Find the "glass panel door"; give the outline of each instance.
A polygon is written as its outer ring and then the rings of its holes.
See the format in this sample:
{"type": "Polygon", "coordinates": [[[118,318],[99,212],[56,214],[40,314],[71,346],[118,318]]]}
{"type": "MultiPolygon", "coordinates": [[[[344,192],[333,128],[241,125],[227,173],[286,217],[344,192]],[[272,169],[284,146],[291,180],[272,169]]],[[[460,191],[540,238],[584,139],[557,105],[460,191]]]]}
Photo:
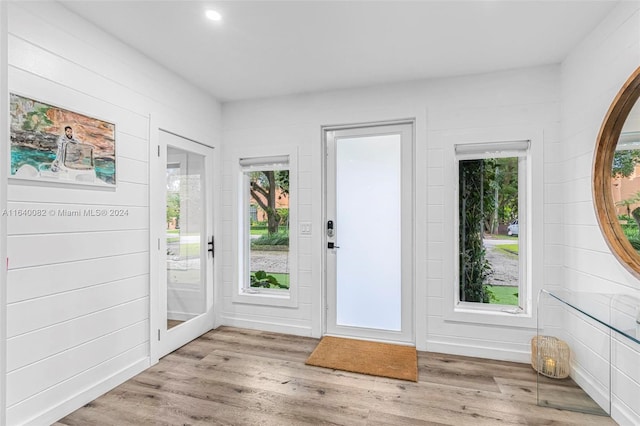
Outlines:
{"type": "Polygon", "coordinates": [[[328,334],[360,338],[406,342],[413,342],[412,277],[412,124],[398,124],[331,131],[326,133],[327,155],[326,173],[327,183],[326,241],[327,245],[326,263],[327,267],[326,298],[327,307],[326,330],[328,334]]]}
{"type": "Polygon", "coordinates": [[[156,169],[157,182],[154,186],[162,186],[160,195],[152,194],[161,215],[153,223],[161,228],[158,244],[158,272],[157,322],[157,333],[152,334],[153,357],[161,357],[185,344],[213,328],[213,267],[214,263],[212,197],[213,148],[160,130],[160,144],[166,148],[161,159],[163,168],[156,169]]]}
{"type": "Polygon", "coordinates": [[[336,139],[336,234],[340,245],[336,252],[336,284],[337,288],[336,307],[336,325],[400,331],[401,327],[401,159],[401,142],[399,134],[336,139]]]}

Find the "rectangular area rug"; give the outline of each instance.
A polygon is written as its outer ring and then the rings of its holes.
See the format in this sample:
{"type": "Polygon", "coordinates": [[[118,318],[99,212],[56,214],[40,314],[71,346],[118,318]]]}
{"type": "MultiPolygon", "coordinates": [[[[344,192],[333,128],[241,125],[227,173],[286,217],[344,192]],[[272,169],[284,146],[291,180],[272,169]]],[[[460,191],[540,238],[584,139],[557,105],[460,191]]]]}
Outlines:
{"type": "Polygon", "coordinates": [[[418,377],[417,364],[417,353],[414,347],[384,343],[325,336],[321,340],[306,362],[305,364],[358,373],[393,378],[417,382],[418,377]]]}

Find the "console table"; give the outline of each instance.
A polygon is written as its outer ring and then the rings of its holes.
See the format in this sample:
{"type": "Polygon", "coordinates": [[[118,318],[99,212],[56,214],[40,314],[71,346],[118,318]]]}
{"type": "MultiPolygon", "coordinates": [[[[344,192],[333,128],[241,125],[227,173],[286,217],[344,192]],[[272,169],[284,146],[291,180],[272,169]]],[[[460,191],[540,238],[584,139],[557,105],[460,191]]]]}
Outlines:
{"type": "MultiPolygon", "coordinates": [[[[640,299],[629,295],[547,290],[543,288],[538,296],[537,336],[554,336],[568,343],[572,353],[571,365],[572,377],[584,389],[588,391],[590,398],[567,382],[566,388],[561,380],[545,377],[538,371],[537,388],[537,405],[601,415],[611,415],[613,366],[621,344],[640,354],[640,299]]],[[[537,366],[545,362],[537,352],[537,366]]]]}

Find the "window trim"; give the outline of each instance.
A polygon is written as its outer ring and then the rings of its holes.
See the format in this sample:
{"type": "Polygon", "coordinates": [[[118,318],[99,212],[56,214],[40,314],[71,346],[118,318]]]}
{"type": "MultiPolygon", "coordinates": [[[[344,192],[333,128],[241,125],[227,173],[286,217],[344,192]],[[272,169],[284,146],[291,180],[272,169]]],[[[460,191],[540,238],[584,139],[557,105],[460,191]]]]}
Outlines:
{"type": "Polygon", "coordinates": [[[232,168],[234,172],[234,191],[232,195],[235,199],[233,227],[235,236],[232,254],[235,259],[232,298],[233,303],[255,304],[271,306],[298,307],[297,256],[297,147],[291,147],[254,147],[237,151],[233,158],[232,168]],[[249,275],[248,269],[250,252],[249,242],[250,238],[249,233],[250,222],[247,215],[249,194],[246,173],[251,171],[280,170],[289,169],[289,285],[289,290],[259,289],[252,291],[246,291],[249,275]],[[283,168],[283,164],[288,157],[288,166],[283,168]]]}
{"type": "Polygon", "coordinates": [[[532,176],[537,176],[542,180],[542,131],[525,128],[506,128],[489,130],[452,132],[443,137],[446,157],[450,160],[449,167],[445,166],[445,180],[452,182],[450,196],[445,197],[445,209],[452,212],[452,219],[444,228],[451,238],[444,238],[452,260],[445,263],[445,283],[443,319],[448,321],[516,327],[535,328],[537,316],[534,296],[542,286],[541,282],[543,275],[542,238],[533,238],[534,225],[541,221],[543,208],[542,182],[533,181],[532,176]],[[529,147],[527,154],[526,171],[522,171],[526,181],[526,207],[519,209],[520,216],[526,215],[526,225],[520,219],[520,230],[527,233],[526,250],[524,257],[527,285],[524,311],[511,309],[506,305],[496,305],[459,302],[458,209],[458,163],[459,159],[479,158],[482,152],[485,158],[513,156],[513,146],[497,155],[495,149],[486,149],[497,145],[527,140],[529,147]],[[504,142],[486,142],[488,141],[506,141],[504,142]]]}

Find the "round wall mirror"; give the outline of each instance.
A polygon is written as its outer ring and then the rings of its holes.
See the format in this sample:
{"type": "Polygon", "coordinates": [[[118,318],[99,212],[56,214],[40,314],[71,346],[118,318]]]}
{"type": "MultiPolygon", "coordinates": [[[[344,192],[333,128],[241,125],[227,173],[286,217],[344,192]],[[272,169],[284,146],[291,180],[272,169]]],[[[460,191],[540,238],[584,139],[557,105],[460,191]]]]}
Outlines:
{"type": "Polygon", "coordinates": [[[613,253],[624,266],[637,277],[640,278],[640,101],[640,68],[638,68],[625,83],[611,105],[601,127],[596,146],[594,163],[593,192],[595,207],[599,223],[606,241],[613,253]]]}

